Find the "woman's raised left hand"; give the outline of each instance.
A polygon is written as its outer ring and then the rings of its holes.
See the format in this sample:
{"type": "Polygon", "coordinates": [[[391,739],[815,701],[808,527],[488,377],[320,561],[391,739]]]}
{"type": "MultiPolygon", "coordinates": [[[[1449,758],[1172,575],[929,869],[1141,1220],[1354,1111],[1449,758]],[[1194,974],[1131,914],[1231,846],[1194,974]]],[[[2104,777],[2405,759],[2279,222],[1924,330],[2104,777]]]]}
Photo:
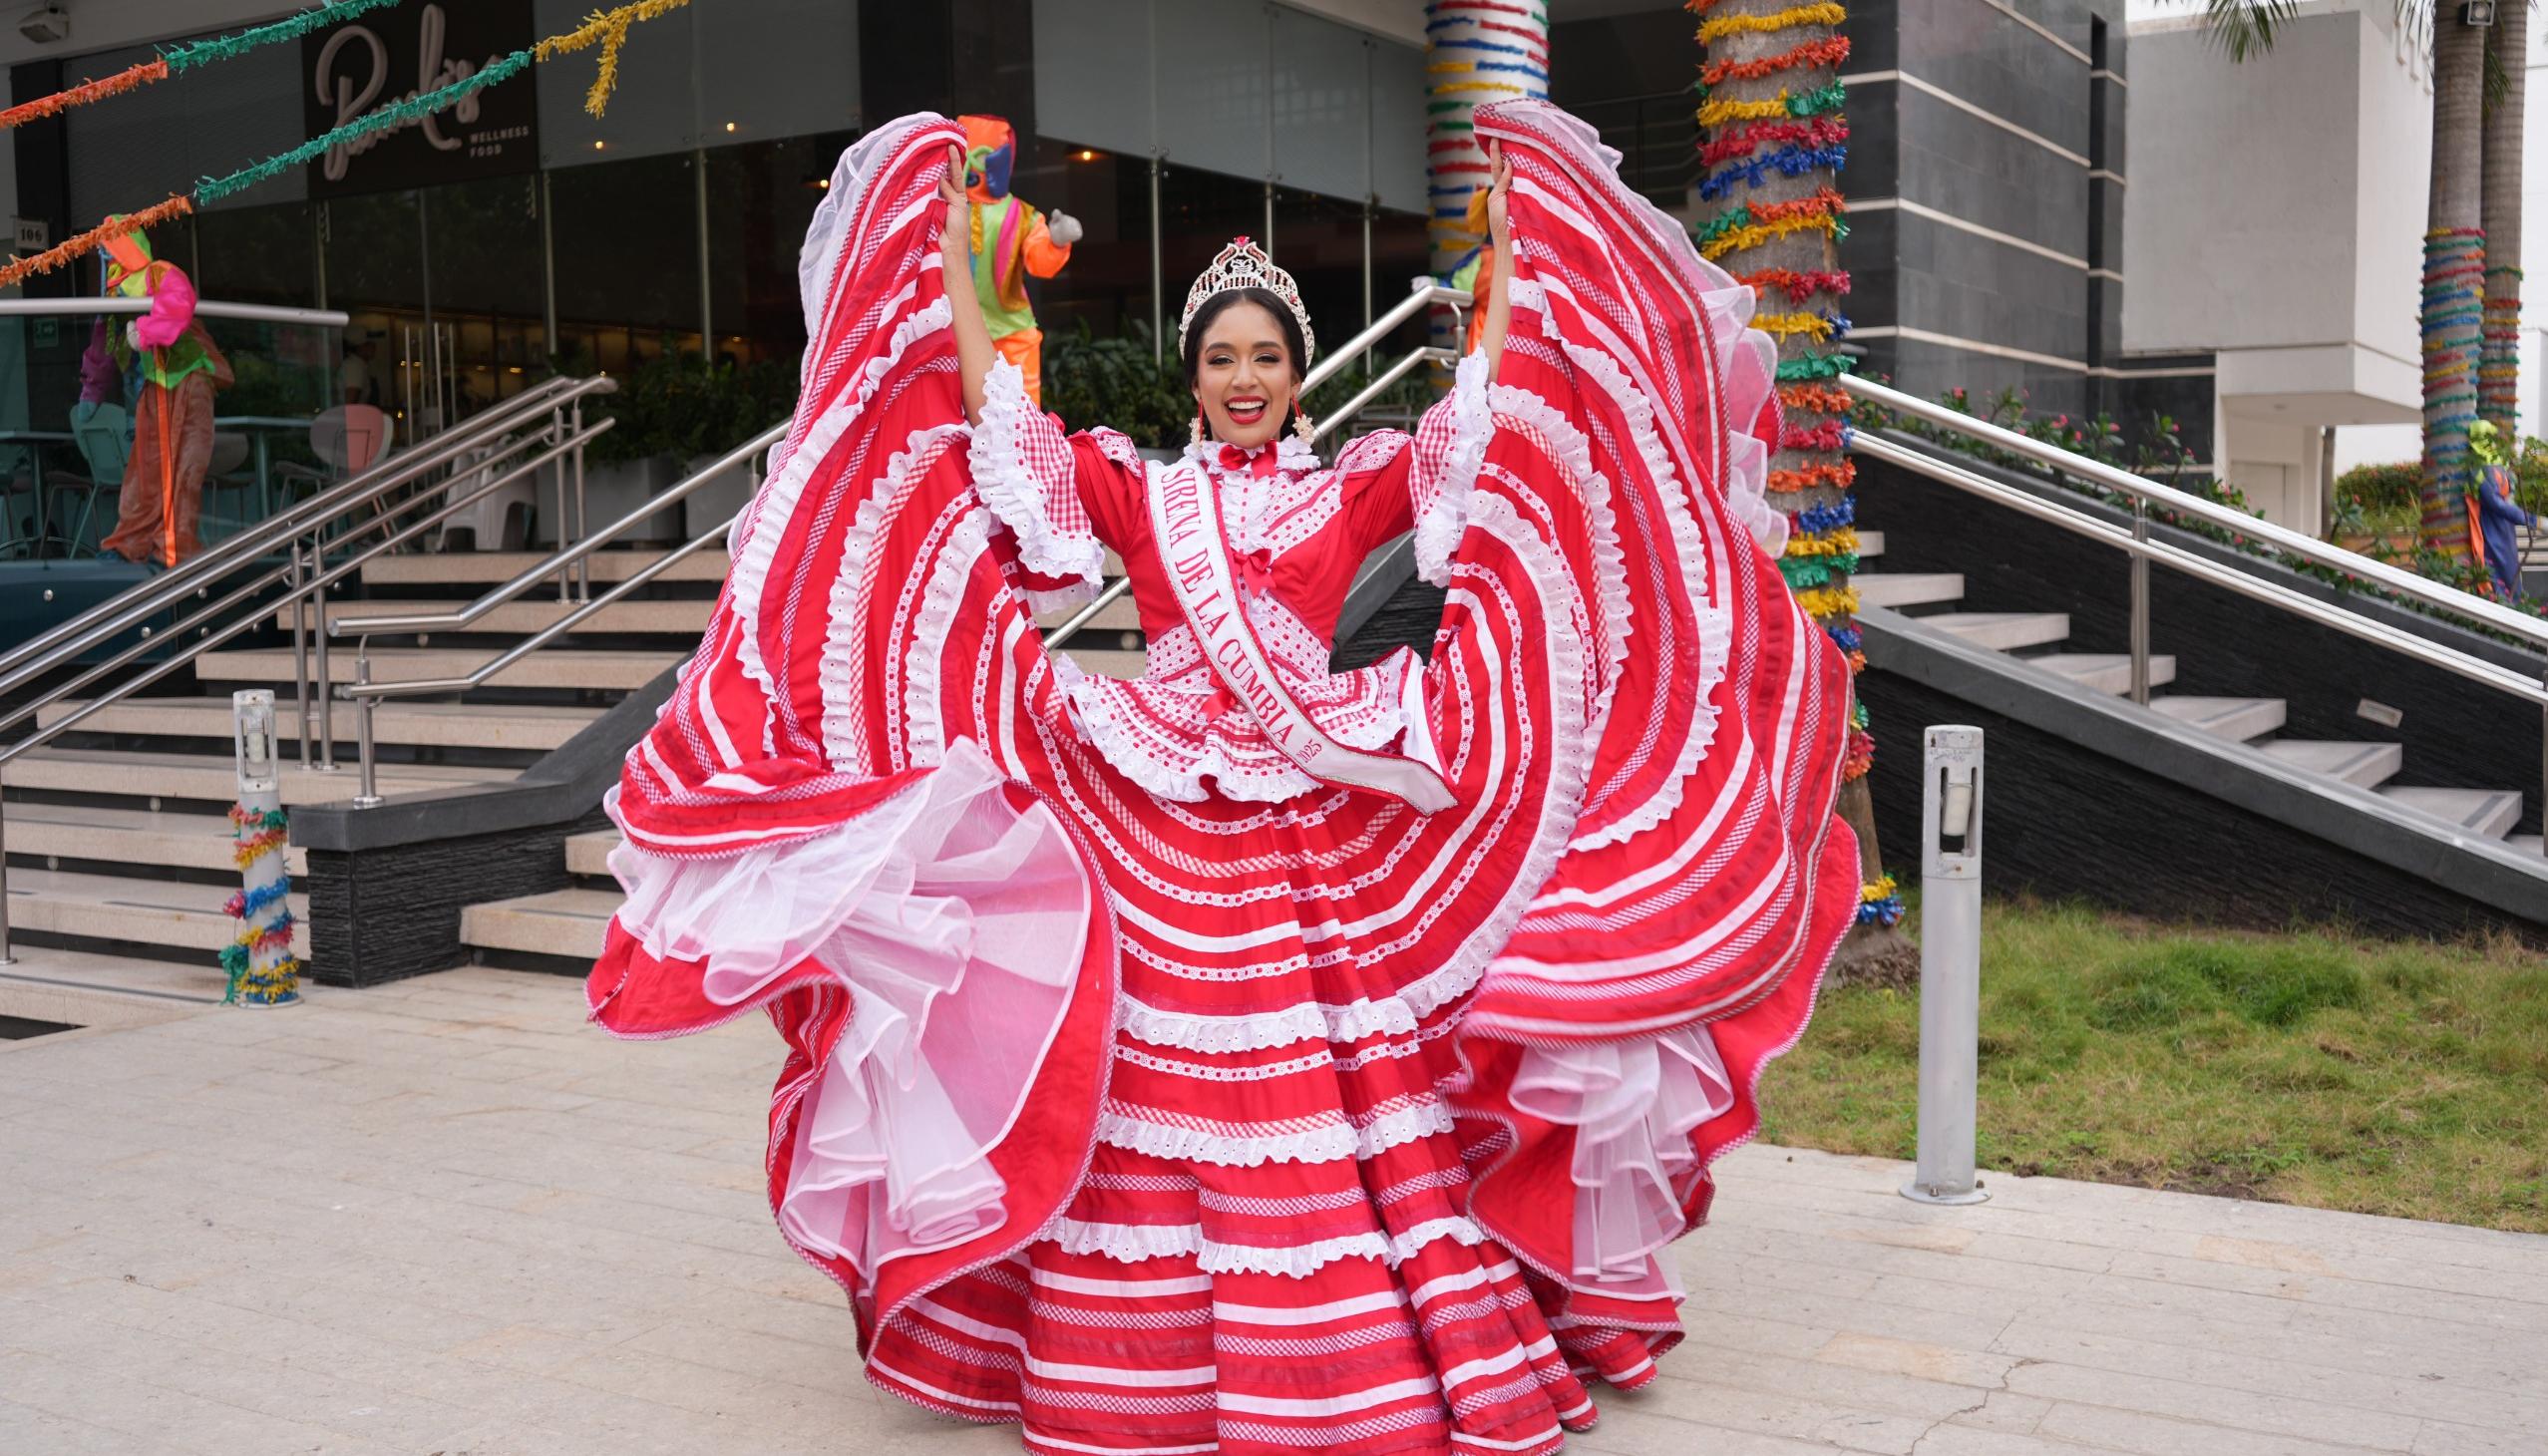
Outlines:
{"type": "Polygon", "coordinates": [[[1505,156],[1500,142],[1490,144],[1491,182],[1486,205],[1489,238],[1499,251],[1506,250],[1510,242],[1507,203],[1512,173],[1511,164],[1505,156]]]}

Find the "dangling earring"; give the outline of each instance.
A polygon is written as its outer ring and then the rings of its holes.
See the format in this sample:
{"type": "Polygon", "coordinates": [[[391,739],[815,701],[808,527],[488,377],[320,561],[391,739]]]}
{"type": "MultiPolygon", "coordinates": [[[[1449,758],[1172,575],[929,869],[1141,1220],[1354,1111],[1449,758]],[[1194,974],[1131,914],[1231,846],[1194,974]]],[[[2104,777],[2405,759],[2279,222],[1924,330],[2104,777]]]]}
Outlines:
{"type": "Polygon", "coordinates": [[[1199,412],[1191,424],[1191,443],[1198,446],[1206,442],[1207,435],[1206,425],[1202,416],[1199,412]]]}
{"type": "Polygon", "coordinates": [[[1292,432],[1298,441],[1305,445],[1314,444],[1313,420],[1304,412],[1299,411],[1295,405],[1292,427],[1292,432]]]}

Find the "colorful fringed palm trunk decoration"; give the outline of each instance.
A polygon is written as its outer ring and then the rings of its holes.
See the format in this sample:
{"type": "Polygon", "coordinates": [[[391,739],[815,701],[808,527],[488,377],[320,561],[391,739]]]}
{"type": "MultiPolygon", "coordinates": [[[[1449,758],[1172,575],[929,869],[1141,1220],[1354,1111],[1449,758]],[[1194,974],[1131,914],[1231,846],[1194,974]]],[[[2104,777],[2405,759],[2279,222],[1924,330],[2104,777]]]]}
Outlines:
{"type": "Polygon", "coordinates": [[[234,835],[234,860],[242,875],[243,888],[225,906],[227,913],[241,924],[233,941],[219,955],[228,980],[224,1003],[271,1006],[298,1000],[299,965],[292,948],[294,921],[288,900],[289,886],[285,855],[288,839],[285,813],[279,808],[242,804],[229,811],[234,835]]]}
{"type": "MultiPolygon", "coordinates": [[[[1513,98],[1545,98],[1548,94],[1548,24],[1545,0],[1429,0],[1427,7],[1427,132],[1428,225],[1433,275],[1447,279],[1474,261],[1486,238],[1469,227],[1469,195],[1490,181],[1490,166],[1474,135],[1470,116],[1475,105],[1513,98]]],[[[1447,315],[1436,311],[1433,345],[1456,350],[1462,344],[1447,315]]]]}
{"type": "Polygon", "coordinates": [[[2464,558],[2471,553],[2466,496],[2472,485],[2467,455],[2467,426],[2477,417],[2485,238],[2481,228],[2451,228],[2428,231],[2424,246],[2422,336],[2424,442],[2421,538],[2424,546],[2449,557],[2464,558]]]}
{"type": "MultiPolygon", "coordinates": [[[[1853,464],[1847,456],[1850,397],[1833,382],[1850,363],[1834,346],[1850,327],[1843,310],[1851,279],[1837,264],[1836,243],[1846,235],[1845,200],[1834,182],[1846,160],[1845,90],[1836,75],[1851,53],[1849,39],[1837,33],[1847,14],[1839,3],[1785,5],[1757,0],[1687,0],[1705,53],[1697,87],[1702,168],[1696,190],[1702,221],[1694,233],[1701,252],[1756,288],[1760,302],[1754,323],[1780,341],[1779,392],[1786,424],[1770,482],[1792,524],[1782,569],[1800,601],[1842,647],[1855,670],[1864,668],[1851,576],[1858,567],[1853,464]]],[[[1903,913],[1892,880],[1883,875],[1864,777],[1873,765],[1874,747],[1863,705],[1855,707],[1841,811],[1859,835],[1863,858],[1862,925],[1891,926],[1903,913]]]]}

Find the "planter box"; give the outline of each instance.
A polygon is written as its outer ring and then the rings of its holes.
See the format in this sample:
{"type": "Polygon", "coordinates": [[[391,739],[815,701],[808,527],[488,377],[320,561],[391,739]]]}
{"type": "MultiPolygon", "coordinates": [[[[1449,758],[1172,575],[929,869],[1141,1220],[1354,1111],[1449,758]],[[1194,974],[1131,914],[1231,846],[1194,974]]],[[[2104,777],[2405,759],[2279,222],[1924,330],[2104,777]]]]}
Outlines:
{"type": "Polygon", "coordinates": [[[2400,556],[2411,557],[2416,549],[2418,538],[2416,531],[2408,530],[2379,536],[2356,534],[2341,534],[2335,538],[2333,544],[2345,549],[2367,554],[2375,544],[2384,540],[2390,548],[2400,556]]]}
{"type": "MultiPolygon", "coordinates": [[[[688,541],[720,528],[749,505],[761,483],[750,459],[729,468],[714,479],[695,488],[681,503],[682,537],[688,541]]],[[[714,463],[719,455],[702,455],[692,459],[683,466],[684,478],[714,463]]]]}
{"type": "MultiPolygon", "coordinates": [[[[682,478],[679,463],[666,455],[625,462],[588,463],[585,471],[584,526],[595,531],[663,492],[682,478]]],[[[618,539],[620,543],[660,544],[680,539],[681,511],[670,508],[637,524],[618,539]]],[[[548,481],[544,479],[534,537],[535,545],[549,547],[560,546],[555,497],[548,481]]],[[[569,485],[568,511],[572,511],[572,491],[569,485]]]]}

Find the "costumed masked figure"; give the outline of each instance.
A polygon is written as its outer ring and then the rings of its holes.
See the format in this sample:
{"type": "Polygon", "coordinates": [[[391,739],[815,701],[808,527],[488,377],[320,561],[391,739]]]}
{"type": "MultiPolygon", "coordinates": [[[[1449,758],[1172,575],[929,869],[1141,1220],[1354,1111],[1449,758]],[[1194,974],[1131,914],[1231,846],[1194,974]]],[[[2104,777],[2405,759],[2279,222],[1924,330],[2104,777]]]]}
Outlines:
{"type": "Polygon", "coordinates": [[[2478,553],[2487,566],[2499,598],[2510,602],[2525,596],[2516,529],[2540,530],[2540,518],[2517,503],[2515,472],[2508,461],[2496,425],[2480,419],[2469,426],[2469,450],[2478,463],[2470,506],[2472,535],[2478,553]]]}
{"type": "Polygon", "coordinates": [[[965,131],[967,195],[970,203],[970,269],[973,287],[998,353],[1021,371],[1028,400],[1040,406],[1040,347],[1042,339],[1026,290],[1025,277],[1050,278],[1058,274],[1083,231],[1079,221],[1058,210],[1046,215],[1010,192],[1016,150],[1015,134],[1007,120],[969,114],[958,119],[965,131]]]}
{"type": "Polygon", "coordinates": [[[135,404],[133,446],[120,495],[118,524],[102,545],[103,556],[173,566],[201,548],[197,531],[203,482],[209,470],[214,434],[214,392],[233,382],[229,365],[195,317],[196,293],[185,273],[171,262],[153,259],[146,237],[135,231],[105,241],[107,291],[150,300],[149,310],[131,321],[116,351],[122,357],[139,356],[143,385],[135,404]]]}
{"type": "Polygon", "coordinates": [[[869,1380],[923,1407],[978,1421],[1020,1421],[1029,1451],[1549,1452],[1595,1419],[1588,1383],[1640,1386],[1681,1331],[1668,1244],[1707,1216],[1713,1160],[1757,1131],[1756,1079],[1799,1035],[1859,897],[1857,849],[1834,812],[1850,708],[1846,664],[1788,593],[1774,560],[1786,523],[1763,499],[1776,418],[1770,341],[1747,327],[1753,294],[1698,258],[1679,225],[1624,186],[1594,130],[1544,103],[1479,107],[1475,124],[1512,176],[1488,337],[1416,432],[1363,435],[1323,466],[1285,424],[1315,341],[1290,279],[1243,239],[1194,285],[1181,335],[1206,437],[1165,465],[1108,429],[1065,436],[963,305],[963,198],[947,179],[960,128],[925,114],[881,127],[845,154],[801,257],[810,338],[800,405],[769,480],[733,533],[734,563],[711,628],[607,802],[625,837],[611,864],[626,893],[587,987],[594,1019],[626,1038],[676,1036],[764,1008],[788,1047],[772,1103],[767,1192],[785,1240],[848,1293],[869,1380]],[[1449,591],[1431,651],[1331,674],[1329,633],[1365,552],[1411,530],[1419,572],[1449,591]],[[1106,547],[1121,553],[1150,648],[1139,680],[1089,678],[1043,647],[1032,612],[1093,591],[1106,547]]]}

